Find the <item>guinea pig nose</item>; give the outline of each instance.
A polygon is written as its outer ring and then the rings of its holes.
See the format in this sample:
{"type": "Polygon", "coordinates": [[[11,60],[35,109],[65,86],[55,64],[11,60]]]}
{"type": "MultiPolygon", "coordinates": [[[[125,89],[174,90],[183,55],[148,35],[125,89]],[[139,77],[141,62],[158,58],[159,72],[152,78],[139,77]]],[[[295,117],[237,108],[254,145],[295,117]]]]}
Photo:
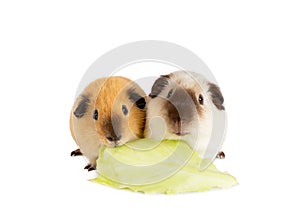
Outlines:
{"type": "Polygon", "coordinates": [[[117,136],[108,136],[106,137],[108,141],[112,142],[115,141],[119,141],[121,139],[121,135],[117,136]]]}
{"type": "Polygon", "coordinates": [[[106,138],[110,141],[114,141],[113,137],[109,136],[107,137],[106,138]]]}

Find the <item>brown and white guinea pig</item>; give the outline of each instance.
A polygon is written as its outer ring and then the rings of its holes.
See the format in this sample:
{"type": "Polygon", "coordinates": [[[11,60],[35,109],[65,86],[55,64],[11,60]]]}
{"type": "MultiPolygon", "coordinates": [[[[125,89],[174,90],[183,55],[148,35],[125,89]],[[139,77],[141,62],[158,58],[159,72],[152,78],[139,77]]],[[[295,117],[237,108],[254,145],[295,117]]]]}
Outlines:
{"type": "Polygon", "coordinates": [[[118,146],[135,139],[143,137],[146,112],[145,108],[146,102],[146,94],[136,83],[126,78],[118,76],[98,79],[89,84],[77,98],[72,109],[70,117],[70,128],[72,136],[79,148],[71,153],[71,156],[83,155],[87,157],[90,163],[84,169],[94,170],[96,166],[96,161],[98,157],[99,149],[102,145],[110,147],[118,146]]]}
{"type": "MultiPolygon", "coordinates": [[[[145,130],[145,135],[147,138],[151,138],[159,140],[166,139],[180,139],[186,141],[193,149],[197,151],[200,156],[203,157],[211,136],[212,130],[212,120],[213,112],[224,112],[225,109],[223,104],[224,100],[221,91],[217,85],[206,80],[203,76],[192,72],[178,71],[166,75],[160,76],[153,84],[147,105],[147,114],[145,130]]],[[[224,152],[219,152],[217,156],[219,158],[224,158],[225,156],[224,152]]]]}

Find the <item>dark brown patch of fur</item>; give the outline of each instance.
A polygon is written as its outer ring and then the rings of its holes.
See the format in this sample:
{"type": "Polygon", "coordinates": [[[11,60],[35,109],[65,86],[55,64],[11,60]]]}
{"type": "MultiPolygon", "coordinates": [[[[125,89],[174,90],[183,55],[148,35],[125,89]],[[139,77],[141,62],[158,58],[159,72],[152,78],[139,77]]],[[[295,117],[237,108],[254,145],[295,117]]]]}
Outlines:
{"type": "Polygon", "coordinates": [[[146,104],[145,98],[140,95],[134,91],[136,90],[134,89],[129,89],[127,93],[129,97],[130,100],[134,102],[139,109],[144,109],[146,104]]]}
{"type": "Polygon", "coordinates": [[[211,95],[211,99],[215,106],[220,110],[225,110],[225,109],[224,105],[223,107],[224,99],[219,87],[215,84],[211,83],[209,83],[209,90],[208,90],[211,95]]]}
{"type": "Polygon", "coordinates": [[[114,140],[112,141],[119,141],[117,140],[121,138],[121,133],[117,130],[121,129],[120,123],[121,123],[120,117],[116,115],[113,115],[115,116],[104,118],[106,119],[102,120],[102,125],[103,131],[105,135],[105,137],[110,137],[114,140]]]}
{"type": "Polygon", "coordinates": [[[149,97],[154,98],[158,96],[163,89],[167,86],[169,82],[168,83],[169,76],[167,75],[162,75],[164,76],[160,76],[154,83],[152,87],[151,92],[149,95],[149,97]]]}
{"type": "Polygon", "coordinates": [[[75,117],[79,118],[83,117],[87,110],[88,106],[90,102],[90,101],[89,97],[85,95],[80,95],[81,99],[78,105],[73,114],[75,115],[75,117]]]}
{"type": "Polygon", "coordinates": [[[171,96],[165,104],[165,108],[167,120],[168,120],[169,126],[173,126],[174,130],[179,131],[181,130],[181,126],[182,124],[186,124],[192,121],[193,118],[192,118],[195,107],[196,107],[198,112],[201,112],[201,108],[197,105],[197,101],[192,90],[186,90],[182,88],[177,88],[171,96]]]}

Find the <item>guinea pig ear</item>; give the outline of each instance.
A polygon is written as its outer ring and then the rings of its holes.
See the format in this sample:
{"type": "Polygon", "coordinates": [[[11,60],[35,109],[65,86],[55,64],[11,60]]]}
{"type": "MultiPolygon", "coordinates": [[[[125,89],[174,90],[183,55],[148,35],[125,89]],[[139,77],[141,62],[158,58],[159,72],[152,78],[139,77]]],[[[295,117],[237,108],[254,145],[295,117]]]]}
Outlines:
{"type": "Polygon", "coordinates": [[[164,76],[160,76],[154,83],[152,87],[151,92],[149,95],[149,97],[154,98],[158,96],[163,89],[167,86],[169,82],[168,83],[169,76],[167,75],[162,75],[164,76]]]}
{"type": "Polygon", "coordinates": [[[140,95],[137,93],[136,93],[134,89],[130,89],[132,90],[129,90],[128,95],[129,95],[129,99],[134,102],[139,109],[144,109],[146,105],[146,103],[145,98],[140,95]]]}
{"type": "Polygon", "coordinates": [[[208,84],[209,88],[208,92],[210,93],[212,102],[213,102],[216,107],[220,110],[225,110],[225,109],[224,105],[223,107],[224,99],[219,87],[216,84],[210,83],[208,84]]]}
{"type": "Polygon", "coordinates": [[[146,104],[145,98],[142,97],[138,99],[135,103],[136,104],[138,108],[143,109],[145,108],[146,104]]]}
{"type": "Polygon", "coordinates": [[[73,114],[75,115],[75,117],[79,118],[83,117],[87,110],[90,100],[87,95],[80,95],[81,99],[78,105],[73,114]]]}

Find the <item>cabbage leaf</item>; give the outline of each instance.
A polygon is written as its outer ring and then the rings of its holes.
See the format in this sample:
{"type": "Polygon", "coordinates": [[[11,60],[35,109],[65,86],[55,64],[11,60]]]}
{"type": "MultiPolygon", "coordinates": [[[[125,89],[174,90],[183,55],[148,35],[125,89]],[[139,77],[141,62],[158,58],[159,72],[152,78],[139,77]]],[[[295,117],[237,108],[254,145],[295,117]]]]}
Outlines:
{"type": "Polygon", "coordinates": [[[90,181],[120,189],[125,189],[150,194],[154,193],[171,194],[190,192],[201,192],[216,189],[229,188],[237,184],[237,180],[229,174],[218,170],[213,163],[209,163],[205,169],[201,170],[199,168],[201,162],[210,162],[200,158],[197,153],[190,148],[184,141],[174,140],[169,140],[157,141],[150,139],[139,139],[114,148],[101,147],[97,164],[98,177],[90,181]]]}

